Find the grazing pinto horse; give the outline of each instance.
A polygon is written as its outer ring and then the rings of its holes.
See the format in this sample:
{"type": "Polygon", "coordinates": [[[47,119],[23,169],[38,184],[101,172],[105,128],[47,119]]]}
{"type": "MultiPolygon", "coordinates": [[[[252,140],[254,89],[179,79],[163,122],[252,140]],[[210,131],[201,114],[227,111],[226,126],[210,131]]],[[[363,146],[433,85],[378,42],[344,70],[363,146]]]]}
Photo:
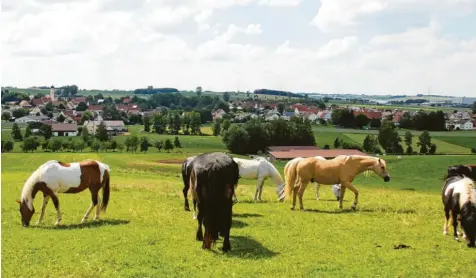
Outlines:
{"type": "Polygon", "coordinates": [[[56,225],[58,226],[62,218],[58,197],[58,193],[78,193],[88,188],[91,192],[92,202],[81,222],[85,222],[93,208],[97,206],[96,214],[94,219],[99,219],[100,210],[98,192],[103,187],[103,195],[101,207],[104,212],[107,208],[110,192],[110,169],[106,164],[93,160],[89,160],[73,163],[65,163],[54,160],[46,162],[42,165],[29,177],[24,185],[21,195],[21,199],[16,201],[20,204],[20,210],[23,226],[28,227],[35,210],[33,206],[33,201],[38,191],[42,191],[44,197],[38,224],[42,221],[48,201],[51,197],[57,211],[57,218],[56,225]]]}
{"type": "Polygon", "coordinates": [[[451,215],[455,240],[459,240],[457,230],[458,222],[458,215],[463,231],[463,236],[468,242],[468,247],[476,247],[475,243],[476,231],[476,190],[474,187],[474,181],[468,177],[462,176],[454,176],[447,179],[444,184],[442,191],[442,198],[444,206],[445,215],[444,234],[447,235],[450,222],[449,220],[451,215]]]}
{"type": "Polygon", "coordinates": [[[222,250],[225,252],[231,250],[229,238],[232,221],[233,193],[239,179],[239,171],[237,163],[231,157],[224,153],[217,152],[205,153],[196,157],[193,162],[190,177],[190,185],[192,188],[193,199],[197,201],[198,209],[198,229],[196,235],[196,240],[203,240],[202,248],[207,249],[211,249],[212,243],[217,240],[219,234],[224,237],[224,241],[222,250]],[[202,234],[202,221],[205,227],[205,235],[202,234]]]}
{"type": "Polygon", "coordinates": [[[286,179],[285,196],[288,198],[293,191],[293,203],[291,209],[295,209],[297,193],[299,193],[300,210],[304,210],[302,198],[308,183],[312,181],[323,184],[341,184],[341,188],[339,200],[339,208],[342,208],[343,199],[346,188],[350,189],[355,195],[354,201],[351,207],[354,211],[357,205],[359,192],[352,182],[357,175],[366,171],[373,171],[384,179],[385,182],[391,181],[386,164],[385,160],[374,157],[355,155],[340,155],[331,160],[322,160],[311,157],[300,160],[295,167],[289,167],[286,179]]]}
{"type": "MultiPolygon", "coordinates": [[[[305,158],[301,157],[298,157],[291,160],[286,164],[284,170],[285,178],[285,180],[291,168],[294,172],[298,161],[300,161],[305,158]]],[[[335,184],[333,185],[332,186],[332,190],[337,200],[339,200],[340,196],[340,192],[341,186],[340,184],[335,184]]],[[[278,194],[279,194],[279,201],[283,201],[285,197],[284,194],[284,186],[282,186],[282,187],[278,194]]],[[[316,183],[316,200],[319,200],[319,194],[320,184],[316,183]]],[[[326,160],[324,157],[320,156],[313,157],[319,160],[326,160]]],[[[311,182],[315,182],[314,180],[311,180],[311,182]]]]}
{"type": "Polygon", "coordinates": [[[270,177],[274,182],[276,186],[277,193],[279,194],[279,189],[284,187],[284,183],[282,178],[278,171],[273,164],[264,158],[258,157],[257,158],[250,160],[238,158],[233,158],[238,165],[241,178],[253,179],[257,179],[256,192],[255,190],[254,200],[257,201],[257,200],[262,201],[261,196],[265,180],[270,177]]]}

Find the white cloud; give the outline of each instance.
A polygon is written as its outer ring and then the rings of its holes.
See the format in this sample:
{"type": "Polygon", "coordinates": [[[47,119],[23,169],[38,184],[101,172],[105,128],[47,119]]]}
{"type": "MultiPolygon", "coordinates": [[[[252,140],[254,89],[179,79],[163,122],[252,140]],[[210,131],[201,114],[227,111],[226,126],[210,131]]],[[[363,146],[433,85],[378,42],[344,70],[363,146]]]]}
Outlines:
{"type": "Polygon", "coordinates": [[[278,7],[295,7],[300,5],[302,1],[303,0],[260,0],[259,3],[259,5],[265,6],[278,7]]]}
{"type": "MultiPolygon", "coordinates": [[[[439,21],[436,14],[426,26],[415,28],[410,24],[405,31],[374,35],[369,38],[360,35],[360,19],[368,15],[399,8],[410,7],[424,11],[423,7],[432,1],[390,0],[372,0],[368,1],[348,0],[324,1],[317,15],[319,27],[332,31],[347,26],[353,28],[354,34],[330,34],[327,39],[311,44],[309,38],[317,35],[306,29],[310,26],[298,26],[291,34],[281,29],[283,22],[271,22],[265,13],[240,18],[239,24],[223,17],[221,10],[241,6],[240,10],[252,5],[266,5],[270,8],[286,3],[290,6],[297,1],[227,0],[182,0],[132,1],[89,0],[85,1],[35,0],[16,1],[5,0],[0,20],[2,25],[2,84],[16,86],[77,84],[82,88],[132,89],[149,85],[190,89],[200,85],[206,89],[219,90],[270,88],[295,91],[412,93],[425,92],[430,85],[434,91],[468,96],[476,94],[470,90],[476,86],[476,81],[473,76],[476,62],[476,35],[459,39],[457,35],[449,34],[444,21],[439,21]],[[272,44],[268,41],[282,41],[282,45],[272,44]],[[241,43],[244,39],[254,43],[241,43]]],[[[475,1],[435,0],[441,10],[458,13],[464,8],[469,12],[475,1]]]]}
{"type": "Polygon", "coordinates": [[[358,24],[360,19],[366,16],[386,11],[396,10],[403,11],[410,11],[414,12],[418,11],[426,13],[430,12],[441,11],[448,13],[456,11],[459,13],[467,13],[476,10],[476,0],[384,0],[320,0],[321,5],[315,17],[312,19],[311,24],[315,25],[323,32],[332,32],[341,29],[346,29],[349,27],[354,27],[358,24]]]}

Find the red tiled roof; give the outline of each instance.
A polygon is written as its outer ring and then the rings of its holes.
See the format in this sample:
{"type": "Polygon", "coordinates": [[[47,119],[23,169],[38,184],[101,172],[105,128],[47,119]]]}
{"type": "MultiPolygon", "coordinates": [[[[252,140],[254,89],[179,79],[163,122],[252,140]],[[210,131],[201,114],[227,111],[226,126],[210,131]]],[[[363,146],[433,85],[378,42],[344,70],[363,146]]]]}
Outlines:
{"type": "Polygon", "coordinates": [[[72,124],[66,123],[53,123],[52,126],[52,131],[77,131],[77,124],[75,123],[70,123],[72,124]]]}
{"type": "Polygon", "coordinates": [[[88,110],[97,111],[102,111],[104,106],[102,105],[89,105],[88,108],[88,110]]]}
{"type": "Polygon", "coordinates": [[[365,111],[355,111],[353,112],[354,116],[356,116],[360,114],[362,114],[366,116],[370,119],[380,119],[382,118],[382,114],[381,112],[365,111]]]}
{"type": "Polygon", "coordinates": [[[367,154],[354,149],[334,149],[330,150],[304,150],[282,151],[273,151],[268,153],[277,159],[292,159],[298,157],[307,157],[322,156],[326,158],[332,158],[341,155],[362,155],[367,156],[367,154]]]}
{"type": "Polygon", "coordinates": [[[41,98],[37,98],[39,99],[34,99],[31,101],[32,105],[36,106],[43,105],[45,104],[44,100],[41,98]]]}
{"type": "Polygon", "coordinates": [[[282,151],[307,150],[318,150],[320,149],[316,146],[271,146],[267,148],[271,151],[282,151]]]}

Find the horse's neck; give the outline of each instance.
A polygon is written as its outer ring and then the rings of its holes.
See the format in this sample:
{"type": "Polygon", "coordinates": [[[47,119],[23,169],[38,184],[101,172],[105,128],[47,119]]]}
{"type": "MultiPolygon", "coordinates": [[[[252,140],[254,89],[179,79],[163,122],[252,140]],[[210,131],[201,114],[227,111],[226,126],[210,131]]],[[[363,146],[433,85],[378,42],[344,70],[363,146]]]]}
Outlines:
{"type": "Polygon", "coordinates": [[[277,186],[278,185],[282,185],[284,181],[283,180],[276,168],[275,169],[274,165],[267,161],[266,160],[266,164],[265,164],[268,169],[268,172],[271,178],[277,186]]]}
{"type": "Polygon", "coordinates": [[[370,157],[364,157],[362,158],[358,158],[355,160],[358,164],[357,170],[357,174],[359,174],[366,171],[371,170],[373,166],[376,162],[374,158],[370,157]]]}

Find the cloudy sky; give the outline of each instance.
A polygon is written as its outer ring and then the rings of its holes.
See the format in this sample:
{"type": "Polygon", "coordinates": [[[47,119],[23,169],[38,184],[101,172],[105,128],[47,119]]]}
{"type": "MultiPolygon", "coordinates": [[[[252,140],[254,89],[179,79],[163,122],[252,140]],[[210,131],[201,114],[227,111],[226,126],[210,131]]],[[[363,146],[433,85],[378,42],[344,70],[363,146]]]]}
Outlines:
{"type": "Polygon", "coordinates": [[[1,8],[2,69],[1,84],[14,86],[55,85],[77,84],[80,88],[113,89],[131,89],[148,86],[190,89],[201,86],[206,90],[252,90],[258,88],[270,88],[282,90],[329,93],[336,92],[386,94],[410,94],[431,92],[457,96],[476,96],[476,0],[142,0],[3,0],[1,8]]]}

